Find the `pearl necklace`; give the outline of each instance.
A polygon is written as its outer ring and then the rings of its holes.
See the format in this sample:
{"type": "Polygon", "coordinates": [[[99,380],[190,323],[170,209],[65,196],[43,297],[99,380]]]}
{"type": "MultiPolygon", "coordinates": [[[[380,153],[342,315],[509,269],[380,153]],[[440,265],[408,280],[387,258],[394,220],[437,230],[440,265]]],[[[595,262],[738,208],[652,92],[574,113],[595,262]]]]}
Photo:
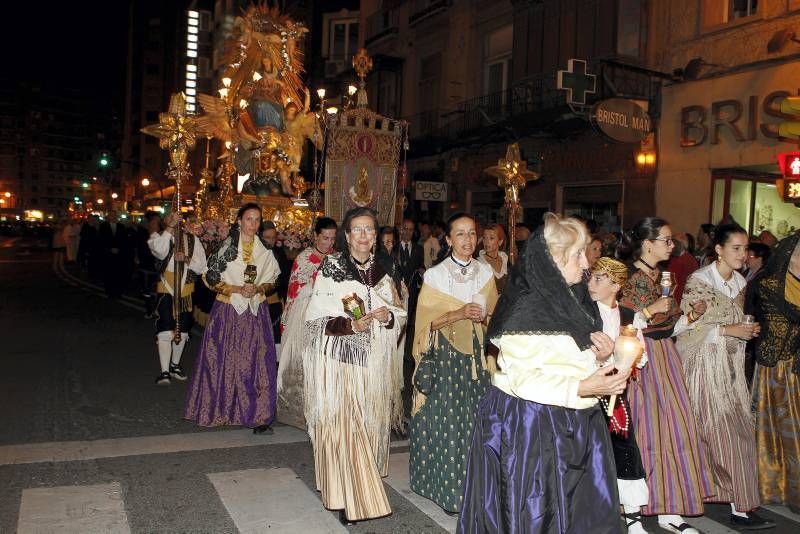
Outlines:
{"type": "MultiPolygon", "coordinates": [[[[623,435],[626,435],[629,429],[629,417],[628,412],[624,404],[621,404],[622,406],[625,419],[624,425],[621,425],[614,416],[612,411],[612,415],[609,419],[609,430],[614,433],[623,435]]],[[[605,413],[607,414],[609,401],[608,397],[604,397],[598,397],[601,405],[605,413]]]]}

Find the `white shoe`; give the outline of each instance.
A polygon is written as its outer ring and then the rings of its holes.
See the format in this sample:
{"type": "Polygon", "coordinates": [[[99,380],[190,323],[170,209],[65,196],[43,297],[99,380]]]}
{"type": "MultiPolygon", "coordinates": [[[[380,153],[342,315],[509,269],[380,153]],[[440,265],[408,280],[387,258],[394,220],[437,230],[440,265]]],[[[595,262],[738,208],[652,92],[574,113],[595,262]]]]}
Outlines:
{"type": "Polygon", "coordinates": [[[671,523],[667,524],[658,522],[660,528],[672,533],[679,534],[703,534],[702,532],[685,522],[678,524],[671,523]]]}

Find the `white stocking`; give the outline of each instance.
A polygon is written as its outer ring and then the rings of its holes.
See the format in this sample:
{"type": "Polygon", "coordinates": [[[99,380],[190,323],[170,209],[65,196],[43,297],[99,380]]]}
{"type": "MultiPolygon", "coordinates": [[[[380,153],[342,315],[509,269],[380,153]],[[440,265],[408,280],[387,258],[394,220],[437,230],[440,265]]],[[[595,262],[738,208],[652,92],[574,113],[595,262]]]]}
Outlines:
{"type": "Polygon", "coordinates": [[[188,333],[181,333],[181,339],[179,344],[174,346],[172,354],[171,364],[178,365],[180,362],[183,351],[188,338],[188,333]]]}
{"type": "Polygon", "coordinates": [[[162,331],[157,334],[157,344],[161,369],[162,372],[167,372],[173,350],[173,331],[162,331]]]}
{"type": "Polygon", "coordinates": [[[730,503],[731,505],[732,514],[736,516],[743,517],[748,517],[747,513],[743,512],[740,512],[736,510],[734,503],[730,503]]]}

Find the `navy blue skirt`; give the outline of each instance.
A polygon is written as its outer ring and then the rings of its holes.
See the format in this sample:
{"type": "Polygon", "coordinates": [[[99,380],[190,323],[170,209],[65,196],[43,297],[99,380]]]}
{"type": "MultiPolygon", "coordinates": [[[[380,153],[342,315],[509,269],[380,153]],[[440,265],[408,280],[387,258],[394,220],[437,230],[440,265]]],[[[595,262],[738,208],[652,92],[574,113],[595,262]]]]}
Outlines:
{"type": "Polygon", "coordinates": [[[458,528],[459,533],[570,533],[615,534],[622,531],[614,459],[606,422],[599,407],[579,410],[540,404],[511,396],[492,386],[480,402],[469,454],[464,497],[458,528]]]}

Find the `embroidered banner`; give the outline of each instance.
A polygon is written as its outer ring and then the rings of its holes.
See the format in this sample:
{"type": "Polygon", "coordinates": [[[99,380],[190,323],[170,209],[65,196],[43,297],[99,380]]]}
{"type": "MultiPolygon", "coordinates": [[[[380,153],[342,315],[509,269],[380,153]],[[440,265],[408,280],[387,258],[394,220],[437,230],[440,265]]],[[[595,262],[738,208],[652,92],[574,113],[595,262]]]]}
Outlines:
{"type": "Polygon", "coordinates": [[[377,210],[379,225],[393,225],[397,191],[397,181],[402,129],[397,122],[384,117],[364,108],[357,108],[343,113],[330,133],[326,162],[325,179],[325,214],[341,223],[347,210],[360,206],[377,210]]]}

